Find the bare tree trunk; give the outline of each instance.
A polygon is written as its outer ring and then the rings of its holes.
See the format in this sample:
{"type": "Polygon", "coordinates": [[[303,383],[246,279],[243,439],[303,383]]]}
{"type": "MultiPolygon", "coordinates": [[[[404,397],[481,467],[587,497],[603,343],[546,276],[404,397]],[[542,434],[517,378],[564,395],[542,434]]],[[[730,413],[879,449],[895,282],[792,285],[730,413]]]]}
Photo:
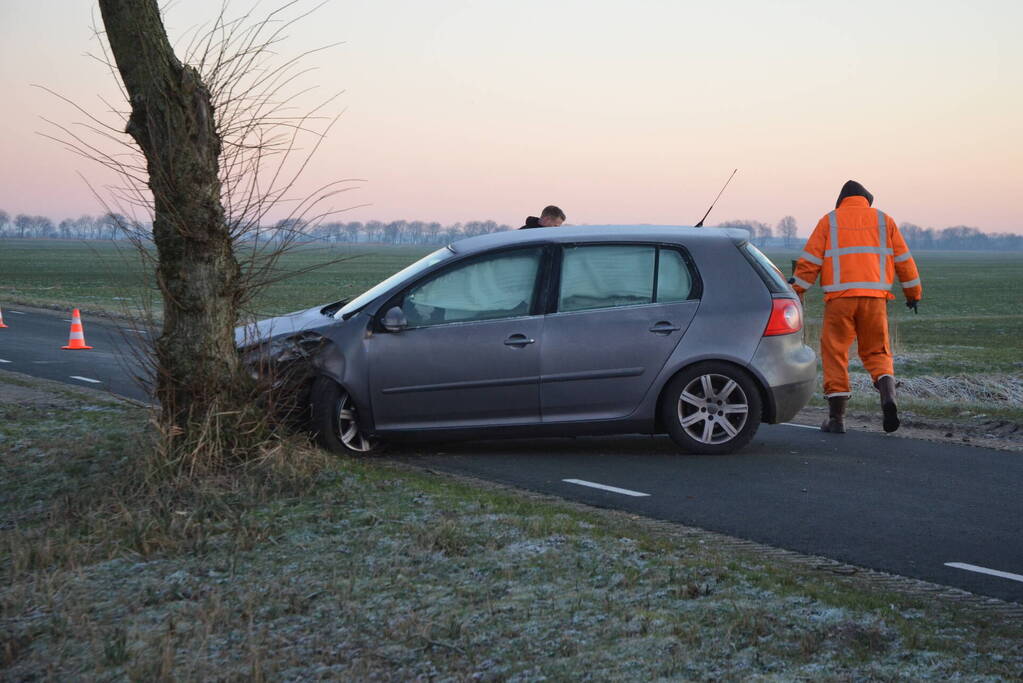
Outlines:
{"type": "Polygon", "coordinates": [[[230,411],[239,405],[243,380],[234,344],[241,275],[222,204],[218,160],[222,148],[209,92],[195,69],[180,62],[169,43],[156,0],[99,0],[103,22],[114,59],[130,100],[131,113],[126,130],[142,149],[147,163],[149,184],[155,203],[153,234],[158,253],[157,279],[164,301],[163,330],[156,343],[157,369],[156,391],[165,425],[181,429],[186,445],[197,435],[188,433],[217,412],[230,411]]]}

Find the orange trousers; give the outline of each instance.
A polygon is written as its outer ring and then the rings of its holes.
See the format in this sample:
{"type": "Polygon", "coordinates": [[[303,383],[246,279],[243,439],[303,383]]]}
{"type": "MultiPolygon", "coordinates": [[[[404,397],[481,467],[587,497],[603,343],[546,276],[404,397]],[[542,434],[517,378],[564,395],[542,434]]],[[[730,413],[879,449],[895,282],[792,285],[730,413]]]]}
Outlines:
{"type": "Polygon", "coordinates": [[[824,377],[824,397],[847,396],[851,395],[848,368],[848,352],[853,341],[857,340],[859,356],[874,382],[884,375],[894,376],[893,360],[889,342],[886,298],[876,297],[839,297],[826,302],[821,333],[820,346],[824,377]]]}

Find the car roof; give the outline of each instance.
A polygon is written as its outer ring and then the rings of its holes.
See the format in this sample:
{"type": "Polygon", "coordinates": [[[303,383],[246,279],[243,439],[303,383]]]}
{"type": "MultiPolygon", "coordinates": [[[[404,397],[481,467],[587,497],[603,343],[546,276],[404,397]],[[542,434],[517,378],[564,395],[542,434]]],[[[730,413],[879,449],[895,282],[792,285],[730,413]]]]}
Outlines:
{"type": "Polygon", "coordinates": [[[456,254],[465,254],[519,244],[543,242],[550,243],[567,243],[596,241],[625,242],[633,241],[690,244],[698,242],[713,243],[730,242],[737,245],[749,241],[749,231],[739,228],[698,228],[687,226],[625,225],[587,225],[583,226],[565,226],[522,229],[493,233],[461,239],[451,244],[449,248],[456,254]]]}

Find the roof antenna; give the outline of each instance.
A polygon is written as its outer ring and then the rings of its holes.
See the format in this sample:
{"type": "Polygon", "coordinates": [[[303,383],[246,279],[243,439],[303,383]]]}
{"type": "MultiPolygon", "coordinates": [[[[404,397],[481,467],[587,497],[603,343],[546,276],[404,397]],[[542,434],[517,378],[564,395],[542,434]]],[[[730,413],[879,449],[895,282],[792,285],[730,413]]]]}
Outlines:
{"type": "Polygon", "coordinates": [[[703,227],[703,223],[726,188],[736,173],[738,169],[736,168],[730,176],[710,206],[705,214],[701,219],[694,227],[703,227]]]}

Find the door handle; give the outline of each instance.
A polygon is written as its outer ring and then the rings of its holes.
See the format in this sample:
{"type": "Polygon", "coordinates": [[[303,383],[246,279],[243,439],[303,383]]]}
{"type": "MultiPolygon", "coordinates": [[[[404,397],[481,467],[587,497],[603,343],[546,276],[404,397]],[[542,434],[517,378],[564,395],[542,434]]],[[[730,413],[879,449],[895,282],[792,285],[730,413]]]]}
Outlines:
{"type": "Polygon", "coordinates": [[[667,335],[674,331],[678,331],[682,328],[667,321],[660,321],[649,328],[649,331],[656,334],[667,335]]]}
{"type": "Polygon", "coordinates": [[[504,341],[504,344],[508,346],[512,346],[521,348],[527,345],[535,343],[535,339],[529,338],[521,334],[513,334],[504,341]]]}

